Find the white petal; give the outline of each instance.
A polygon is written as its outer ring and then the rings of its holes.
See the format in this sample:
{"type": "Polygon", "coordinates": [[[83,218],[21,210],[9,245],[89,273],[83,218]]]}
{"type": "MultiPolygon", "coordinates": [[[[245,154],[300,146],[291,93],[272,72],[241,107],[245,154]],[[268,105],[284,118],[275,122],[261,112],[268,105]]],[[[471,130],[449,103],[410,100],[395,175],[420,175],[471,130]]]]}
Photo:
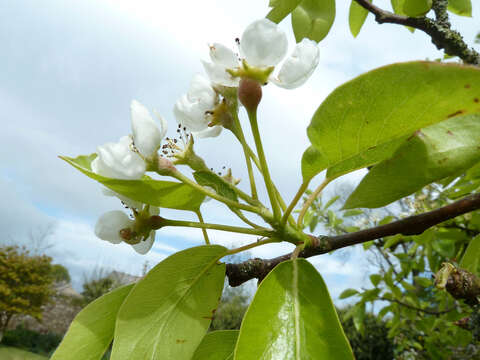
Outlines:
{"type": "Polygon", "coordinates": [[[127,228],[131,228],[133,224],[133,220],[129,219],[127,215],[121,211],[111,211],[101,215],[97,222],[95,226],[95,232],[96,236],[103,240],[105,240],[115,244],[117,244],[123,241],[120,235],[120,230],[127,228]]]}
{"type": "Polygon", "coordinates": [[[208,104],[213,104],[215,100],[216,96],[215,90],[211,87],[211,82],[203,76],[196,74],[192,79],[187,95],[188,99],[192,101],[201,101],[208,104]]]}
{"type": "Polygon", "coordinates": [[[185,94],[177,101],[174,107],[174,114],[178,123],[183,125],[187,127],[191,131],[200,131],[204,129],[208,126],[208,121],[205,112],[212,109],[214,107],[205,106],[205,104],[201,102],[197,101],[191,102],[185,94]]]}
{"type": "Polygon", "coordinates": [[[155,115],[160,122],[160,135],[161,139],[163,139],[167,133],[168,125],[167,121],[154,109],[153,111],[155,115]]]}
{"type": "Polygon", "coordinates": [[[152,231],[150,235],[147,239],[136,244],[131,245],[136,252],[143,255],[147,253],[151,248],[153,245],[155,238],[155,231],[152,231]]]}
{"type": "Polygon", "coordinates": [[[217,137],[221,132],[223,128],[222,126],[218,125],[217,126],[209,127],[201,131],[196,132],[192,132],[192,135],[195,137],[200,138],[217,137]]]}
{"type": "Polygon", "coordinates": [[[318,65],[319,59],[319,49],[316,43],[309,39],[304,39],[299,43],[297,44],[291,56],[285,61],[280,70],[277,77],[272,79],[272,82],[281,87],[291,89],[298,87],[304,84],[312,74],[318,65]]]}
{"type": "Polygon", "coordinates": [[[209,54],[212,61],[215,64],[221,65],[225,68],[233,69],[239,66],[239,62],[238,57],[232,50],[227,47],[219,43],[215,43],[210,46],[210,50],[209,54]]]}
{"type": "Polygon", "coordinates": [[[242,56],[244,56],[248,64],[259,67],[275,66],[285,57],[288,45],[285,33],[274,23],[267,19],[262,19],[254,22],[246,28],[242,36],[240,46],[242,56]]]}
{"type": "Polygon", "coordinates": [[[107,143],[97,148],[97,158],[95,158],[91,165],[93,171],[98,174],[105,177],[128,180],[131,179],[138,179],[142,177],[146,169],[145,163],[139,155],[132,151],[130,147],[132,140],[130,137],[126,136],[120,139],[118,143],[107,143]]]}
{"type": "Polygon", "coordinates": [[[134,99],[131,103],[131,118],[133,137],[135,145],[141,154],[145,156],[149,156],[159,149],[158,148],[162,139],[161,132],[154,120],[152,118],[147,108],[134,99]]]}
{"type": "Polygon", "coordinates": [[[221,65],[206,62],[202,60],[202,63],[207,74],[212,83],[224,86],[231,87],[238,87],[239,79],[233,77],[227,72],[225,67],[221,65]]]}

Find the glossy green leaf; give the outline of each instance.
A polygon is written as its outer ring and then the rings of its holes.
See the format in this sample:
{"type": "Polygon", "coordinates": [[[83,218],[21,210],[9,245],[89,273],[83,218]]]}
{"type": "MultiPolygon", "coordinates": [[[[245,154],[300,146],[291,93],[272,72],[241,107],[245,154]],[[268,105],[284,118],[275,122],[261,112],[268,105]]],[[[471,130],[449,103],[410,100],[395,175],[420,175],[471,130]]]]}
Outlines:
{"type": "MultiPolygon", "coordinates": [[[[478,101],[480,97],[480,69],[476,67],[433,62],[409,62],[390,65],[371,71],[352,80],[339,87],[328,96],[316,111],[307,130],[311,143],[322,155],[323,169],[317,162],[316,173],[328,167],[327,178],[334,178],[357,169],[372,165],[389,157],[401,143],[417,130],[457,115],[471,113],[480,111],[478,101]]],[[[312,175],[313,167],[309,166],[308,176],[312,175]]]]}
{"type": "Polygon", "coordinates": [[[65,336],[50,360],[94,360],[101,359],[113,339],[117,313],[124,300],[132,289],[134,284],[131,284],[117,289],[98,298],[85,307],[75,318],[71,324],[65,336]]]}
{"type": "Polygon", "coordinates": [[[426,185],[446,177],[459,174],[480,161],[480,114],[474,114],[449,119],[416,132],[388,159],[373,167],[363,179],[345,203],[345,208],[356,208],[361,207],[372,208],[381,207],[417,191],[426,185]]]}
{"type": "Polygon", "coordinates": [[[470,241],[468,246],[464,254],[460,263],[460,268],[467,270],[478,276],[480,274],[479,269],[480,271],[480,234],[471,240],[470,241]]]}
{"type": "Polygon", "coordinates": [[[276,266],[261,283],[249,308],[242,323],[234,357],[235,360],[252,360],[283,359],[281,360],[316,359],[353,359],[353,355],[340,323],[326,286],[321,276],[311,264],[304,259],[286,261],[276,266]]]}
{"type": "Polygon", "coordinates": [[[352,0],[349,11],[349,24],[350,30],[353,36],[357,37],[368,15],[368,11],[360,5],[354,0],[352,0]]]}
{"type": "Polygon", "coordinates": [[[193,355],[192,360],[233,360],[233,354],[239,332],[238,330],[223,330],[221,331],[214,331],[209,333],[205,336],[193,355]]]}
{"type": "Polygon", "coordinates": [[[306,38],[319,42],[328,34],[335,18],[335,0],[302,0],[300,3],[291,14],[292,26],[297,43],[306,38]]]}
{"type": "Polygon", "coordinates": [[[112,360],[148,360],[165,359],[190,360],[193,354],[207,331],[216,308],[223,288],[225,272],[225,264],[221,264],[217,261],[227,252],[223,246],[211,245],[191,248],[174,254],[164,260],[154,267],[133,289],[118,312],[112,356],[112,360]]]}
{"type": "Polygon", "coordinates": [[[210,172],[206,171],[197,171],[192,174],[199,185],[208,186],[214,189],[216,193],[231,200],[236,201],[238,200],[235,190],[232,187],[232,185],[220,177],[210,172]]]}
{"type": "Polygon", "coordinates": [[[302,0],[270,0],[269,5],[272,9],[267,15],[266,18],[278,24],[280,22],[289,14],[295,9],[302,0]]]}
{"type": "Polygon", "coordinates": [[[430,10],[432,6],[432,0],[404,0],[403,9],[404,13],[408,16],[413,17],[423,16],[430,11],[430,10]]]}
{"type": "Polygon", "coordinates": [[[89,177],[99,182],[108,188],[118,193],[131,199],[139,201],[143,203],[165,208],[194,211],[198,210],[204,199],[205,195],[184,184],[176,182],[155,180],[147,176],[139,180],[122,180],[109,178],[98,175],[91,171],[91,163],[97,154],[92,154],[87,156],[80,156],[73,158],[61,156],[60,158],[64,160],[76,168],[89,177]]]}
{"type": "Polygon", "coordinates": [[[448,3],[448,10],[458,15],[463,16],[471,17],[472,15],[472,7],[471,0],[449,0],[448,3]]]}
{"type": "Polygon", "coordinates": [[[348,298],[357,294],[358,294],[358,291],[350,288],[345,290],[339,295],[339,299],[343,299],[348,298]]]}

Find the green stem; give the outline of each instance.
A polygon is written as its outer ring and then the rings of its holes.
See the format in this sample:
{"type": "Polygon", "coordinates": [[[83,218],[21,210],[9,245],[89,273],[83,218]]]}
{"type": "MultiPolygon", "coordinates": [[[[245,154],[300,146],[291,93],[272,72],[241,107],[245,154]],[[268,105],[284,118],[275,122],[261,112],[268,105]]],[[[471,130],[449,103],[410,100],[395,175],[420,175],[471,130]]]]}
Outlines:
{"type": "MultiPolygon", "coordinates": [[[[263,174],[260,163],[258,159],[255,154],[251,148],[247,146],[247,152],[259,171],[263,174]]],[[[280,193],[276,187],[275,184],[272,184],[278,201],[281,207],[282,211],[286,211],[287,207],[285,202],[280,193]]],[[[297,226],[292,216],[289,216],[288,221],[289,219],[289,223],[293,226],[297,226]]]]}
{"type": "Polygon", "coordinates": [[[228,251],[225,256],[231,255],[254,248],[258,246],[264,245],[270,243],[277,242],[277,240],[273,239],[264,239],[266,240],[261,240],[254,243],[249,244],[238,248],[234,249],[228,251]]]}
{"type": "Polygon", "coordinates": [[[229,199],[217,194],[217,193],[211,191],[196,183],[189,178],[178,171],[173,171],[171,176],[190,186],[196,190],[218,201],[222,202],[228,206],[259,214],[259,215],[263,216],[263,212],[258,207],[240,203],[229,199]]]}
{"type": "Polygon", "coordinates": [[[285,212],[282,219],[282,224],[285,225],[287,221],[288,218],[298,202],[307,188],[310,181],[306,181],[301,185],[294,198],[285,212]]]}
{"type": "Polygon", "coordinates": [[[273,236],[275,232],[268,230],[264,230],[247,228],[217,224],[205,223],[186,221],[178,220],[174,220],[162,218],[162,226],[168,226],[187,227],[205,229],[210,229],[224,231],[260,236],[269,237],[273,236]]]}
{"type": "Polygon", "coordinates": [[[280,220],[281,215],[280,210],[275,193],[272,182],[265,156],[258,127],[257,117],[256,110],[252,111],[248,111],[248,115],[250,122],[255,143],[261,167],[263,171],[263,175],[265,183],[275,219],[280,220]]]}
{"type": "Polygon", "coordinates": [[[247,218],[243,214],[240,210],[234,208],[230,208],[230,210],[234,213],[243,221],[248,225],[252,227],[252,228],[269,230],[256,224],[251,221],[247,218]]]}
{"type": "Polygon", "coordinates": [[[233,113],[234,117],[234,122],[232,131],[239,141],[241,143],[245,158],[248,171],[249,178],[251,190],[252,198],[256,200],[258,199],[258,196],[255,181],[253,170],[250,157],[248,153],[249,147],[246,141],[243,130],[240,123],[237,112],[233,113]]]}
{"type": "Polygon", "coordinates": [[[313,202],[324,188],[327,186],[332,179],[330,179],[326,178],[315,190],[310,196],[305,203],[300,212],[299,216],[297,220],[297,227],[301,228],[302,222],[303,224],[303,219],[306,213],[306,212],[313,202]]]}
{"type": "MultiPolygon", "coordinates": [[[[206,245],[210,245],[210,241],[207,233],[207,229],[206,228],[202,228],[202,231],[206,245]]],[[[200,211],[200,210],[194,212],[196,213],[200,223],[204,224],[203,216],[202,215],[200,211]]]]}

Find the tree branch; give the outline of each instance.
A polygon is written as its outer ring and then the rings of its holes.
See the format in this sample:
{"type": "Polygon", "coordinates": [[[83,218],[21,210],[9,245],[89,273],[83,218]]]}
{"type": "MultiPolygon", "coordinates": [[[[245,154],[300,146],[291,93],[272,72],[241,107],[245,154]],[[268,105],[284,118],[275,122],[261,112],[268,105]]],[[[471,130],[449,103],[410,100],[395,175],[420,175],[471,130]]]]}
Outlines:
{"type": "MultiPolygon", "coordinates": [[[[300,252],[299,257],[306,258],[330,252],[334,250],[397,234],[402,234],[407,236],[420,234],[432,227],[445,221],[474,210],[480,209],[480,194],[473,194],[453,203],[432,211],[417,215],[412,216],[387,224],[360,231],[334,236],[311,236],[313,245],[300,252]]],[[[290,259],[291,253],[271,259],[264,259],[254,258],[238,264],[226,264],[226,274],[229,280],[230,286],[238,286],[247,281],[254,278],[261,280],[279,263],[290,259]]]]}
{"type": "Polygon", "coordinates": [[[375,15],[375,20],[380,24],[386,23],[397,24],[411,27],[422,31],[429,35],[433,44],[439,49],[444,49],[447,54],[453,56],[457,56],[462,59],[465,63],[480,66],[480,54],[472,48],[468,47],[460,33],[451,29],[451,27],[446,10],[447,0],[434,0],[432,7],[436,16],[436,21],[427,17],[410,17],[396,14],[382,9],[374,5],[368,0],[354,0],[360,5],[371,13],[375,15]]]}

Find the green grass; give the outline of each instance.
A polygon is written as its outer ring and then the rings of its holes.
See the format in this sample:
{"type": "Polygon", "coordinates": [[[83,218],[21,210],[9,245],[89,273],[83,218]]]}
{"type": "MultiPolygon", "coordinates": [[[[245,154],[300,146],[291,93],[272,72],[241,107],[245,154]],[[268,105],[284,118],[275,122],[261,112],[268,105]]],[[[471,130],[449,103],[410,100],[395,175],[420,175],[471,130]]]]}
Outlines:
{"type": "Polygon", "coordinates": [[[48,358],[37,354],[31,353],[26,351],[11,347],[6,347],[0,346],[0,359],[3,360],[47,360],[48,358]]]}

